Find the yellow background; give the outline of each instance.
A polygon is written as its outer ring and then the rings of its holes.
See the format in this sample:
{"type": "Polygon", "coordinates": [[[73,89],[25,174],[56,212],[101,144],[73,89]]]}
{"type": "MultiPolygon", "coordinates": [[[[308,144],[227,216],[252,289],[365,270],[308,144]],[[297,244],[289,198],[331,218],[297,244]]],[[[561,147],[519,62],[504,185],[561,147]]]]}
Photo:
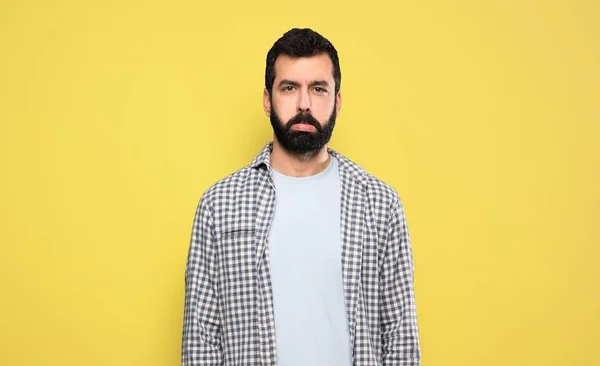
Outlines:
{"type": "Polygon", "coordinates": [[[334,42],[341,56],[343,105],[331,145],[395,187],[403,199],[412,236],[416,269],[416,291],[424,365],[600,365],[600,148],[600,1],[418,1],[357,2],[309,1],[296,2],[110,1],[0,1],[0,365],[175,365],[179,363],[185,264],[193,215],[200,195],[213,182],[249,162],[271,137],[271,128],[261,106],[266,51],[282,33],[293,26],[311,26],[334,42]]]}

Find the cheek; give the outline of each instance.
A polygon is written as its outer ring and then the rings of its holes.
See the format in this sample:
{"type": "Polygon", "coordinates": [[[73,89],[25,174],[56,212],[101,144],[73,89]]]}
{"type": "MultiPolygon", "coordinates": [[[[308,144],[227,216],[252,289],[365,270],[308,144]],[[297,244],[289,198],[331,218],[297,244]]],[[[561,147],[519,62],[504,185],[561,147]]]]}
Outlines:
{"type": "Polygon", "coordinates": [[[292,101],[285,98],[274,98],[272,105],[272,107],[283,122],[287,121],[291,118],[296,115],[296,105],[292,101]]]}
{"type": "Polygon", "coordinates": [[[312,104],[313,110],[313,114],[318,120],[322,122],[326,122],[330,116],[334,108],[335,100],[325,99],[325,98],[320,100],[314,101],[312,104]]]}

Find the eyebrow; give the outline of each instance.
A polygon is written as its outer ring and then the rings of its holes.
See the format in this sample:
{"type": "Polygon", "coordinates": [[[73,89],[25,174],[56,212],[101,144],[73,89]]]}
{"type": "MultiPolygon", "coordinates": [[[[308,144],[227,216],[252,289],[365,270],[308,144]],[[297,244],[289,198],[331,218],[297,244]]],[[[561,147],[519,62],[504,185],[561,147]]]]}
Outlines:
{"type": "MultiPolygon", "coordinates": [[[[294,86],[300,86],[300,83],[291,80],[285,79],[284,79],[279,82],[278,87],[281,87],[285,85],[294,86]]],[[[323,80],[316,80],[309,83],[310,88],[311,87],[318,86],[329,87],[329,83],[327,81],[323,80]]]]}

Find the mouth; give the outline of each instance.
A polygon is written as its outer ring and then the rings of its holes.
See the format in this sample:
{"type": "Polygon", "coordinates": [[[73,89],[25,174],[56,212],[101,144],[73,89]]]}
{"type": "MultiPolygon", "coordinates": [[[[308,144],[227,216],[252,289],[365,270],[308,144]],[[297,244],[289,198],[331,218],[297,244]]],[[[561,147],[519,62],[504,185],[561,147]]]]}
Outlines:
{"type": "Polygon", "coordinates": [[[316,132],[316,128],[314,126],[307,123],[299,123],[294,125],[291,128],[292,131],[313,132],[316,132]]]}

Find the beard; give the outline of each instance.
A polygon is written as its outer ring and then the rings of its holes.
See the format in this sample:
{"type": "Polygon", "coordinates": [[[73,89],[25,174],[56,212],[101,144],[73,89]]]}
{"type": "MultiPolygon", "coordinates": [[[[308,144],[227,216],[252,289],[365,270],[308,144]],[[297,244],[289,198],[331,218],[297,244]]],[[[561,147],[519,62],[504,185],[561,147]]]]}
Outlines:
{"type": "Polygon", "coordinates": [[[283,123],[276,113],[274,108],[271,109],[270,121],[278,142],[285,150],[296,154],[311,155],[316,153],[322,149],[330,140],[334,129],[337,115],[335,104],[333,110],[327,122],[322,126],[310,113],[301,112],[290,119],[287,123],[283,123]],[[315,132],[297,131],[291,131],[292,126],[300,123],[305,123],[313,126],[316,130],[315,132]]]}

